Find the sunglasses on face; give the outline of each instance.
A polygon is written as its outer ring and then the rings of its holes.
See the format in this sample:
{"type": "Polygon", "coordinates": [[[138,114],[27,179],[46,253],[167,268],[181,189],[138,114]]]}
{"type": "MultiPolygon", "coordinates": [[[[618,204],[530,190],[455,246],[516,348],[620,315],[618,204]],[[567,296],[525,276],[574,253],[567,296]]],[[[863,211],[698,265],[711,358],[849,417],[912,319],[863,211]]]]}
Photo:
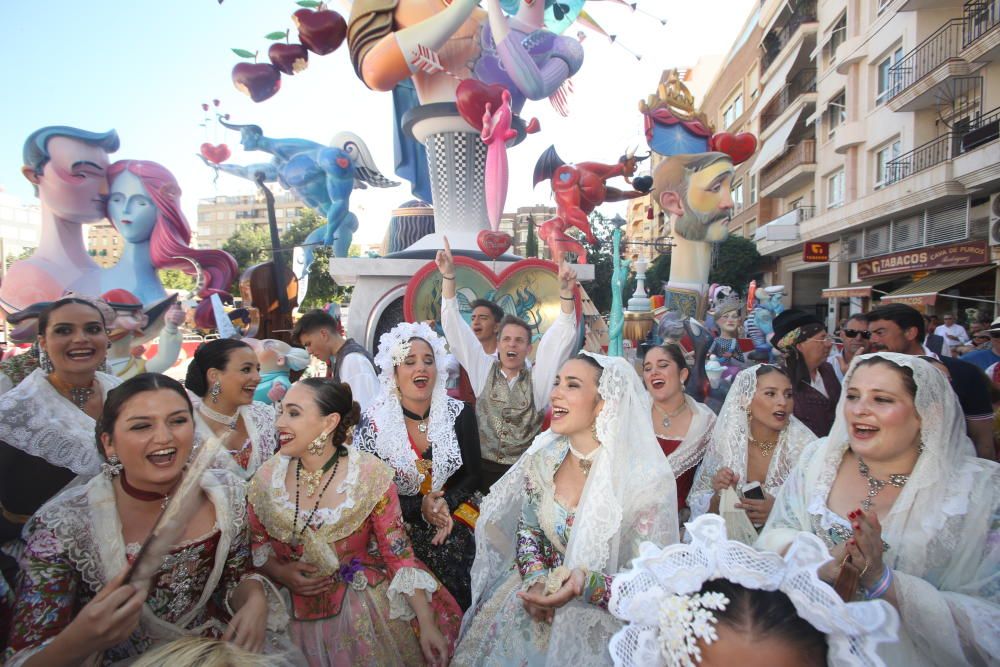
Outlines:
{"type": "Polygon", "coordinates": [[[841,330],[841,334],[846,337],[851,339],[855,338],[860,335],[863,339],[867,340],[871,338],[871,332],[864,330],[858,330],[846,328],[841,330]]]}

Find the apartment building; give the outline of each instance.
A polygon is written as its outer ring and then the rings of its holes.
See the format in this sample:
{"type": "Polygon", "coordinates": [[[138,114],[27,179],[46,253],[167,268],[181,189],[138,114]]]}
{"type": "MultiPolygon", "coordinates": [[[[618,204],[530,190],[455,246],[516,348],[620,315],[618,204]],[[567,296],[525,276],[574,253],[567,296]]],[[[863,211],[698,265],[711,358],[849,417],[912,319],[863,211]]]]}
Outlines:
{"type": "Polygon", "coordinates": [[[499,230],[508,234],[513,238],[510,253],[521,256],[526,257],[529,228],[533,223],[537,246],[537,257],[544,259],[551,259],[548,247],[544,241],[538,238],[538,227],[556,214],[556,208],[540,205],[518,207],[515,212],[504,213],[500,220],[499,230]]]}
{"type": "Polygon", "coordinates": [[[101,268],[108,268],[117,264],[121,256],[124,246],[124,240],[121,235],[110,222],[102,222],[86,226],[87,239],[86,244],[88,253],[101,268]]]}
{"type": "MultiPolygon", "coordinates": [[[[240,226],[249,224],[268,228],[268,218],[266,201],[260,193],[255,194],[219,196],[200,200],[197,209],[197,246],[202,249],[220,249],[240,226]]],[[[284,231],[291,226],[307,206],[291,193],[275,188],[275,216],[280,231],[284,231]]]]}
{"type": "MultiPolygon", "coordinates": [[[[40,208],[36,203],[26,204],[16,197],[6,192],[0,186],[0,254],[3,258],[16,257],[28,249],[38,247],[41,227],[41,215],[40,208]]],[[[4,268],[0,265],[0,276],[4,268]]]]}
{"type": "Polygon", "coordinates": [[[990,239],[991,212],[1000,219],[1000,141],[1000,0],[854,0],[848,1],[766,0],[759,11],[764,30],[760,68],[762,90],[753,119],[762,143],[750,171],[757,174],[760,200],[769,200],[770,212],[754,232],[760,252],[775,259],[772,281],[785,285],[791,305],[814,310],[831,324],[876,302],[906,302],[928,313],[957,312],[972,307],[994,313],[999,234],[990,239]],[[813,242],[829,243],[829,262],[806,262],[803,251],[813,242]]]}

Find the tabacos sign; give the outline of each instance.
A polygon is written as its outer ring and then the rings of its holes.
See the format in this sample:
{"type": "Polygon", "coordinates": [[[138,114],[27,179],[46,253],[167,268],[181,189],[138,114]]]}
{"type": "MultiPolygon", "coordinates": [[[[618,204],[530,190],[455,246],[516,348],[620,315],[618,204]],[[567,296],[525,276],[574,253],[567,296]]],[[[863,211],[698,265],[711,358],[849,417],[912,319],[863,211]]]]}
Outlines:
{"type": "Polygon", "coordinates": [[[925,270],[954,268],[986,264],[988,260],[988,246],[986,240],[920,248],[914,250],[886,255],[868,260],[857,262],[857,280],[889,274],[911,272],[925,270]]]}

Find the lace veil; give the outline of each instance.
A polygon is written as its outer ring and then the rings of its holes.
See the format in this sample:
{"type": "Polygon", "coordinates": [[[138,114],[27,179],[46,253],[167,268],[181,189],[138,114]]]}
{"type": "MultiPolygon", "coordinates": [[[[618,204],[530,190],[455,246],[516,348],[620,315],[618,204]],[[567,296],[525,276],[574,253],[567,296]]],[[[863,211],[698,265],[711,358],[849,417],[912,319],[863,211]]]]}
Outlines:
{"type": "MultiPolygon", "coordinates": [[[[657,442],[652,426],[650,399],[635,369],[624,359],[587,353],[603,367],[598,389],[604,404],[595,424],[602,451],[594,461],[579,502],[564,559],[565,566],[613,574],[623,569],[638,553],[638,544],[646,540],[662,546],[678,542],[675,481],[672,471],[657,442]]],[[[507,577],[514,566],[516,551],[516,528],[520,516],[526,476],[532,457],[550,447],[557,446],[561,436],[548,430],[537,436],[528,450],[492,488],[482,505],[476,528],[476,558],[472,570],[473,602],[463,621],[463,631],[470,625],[477,609],[499,581],[507,577]]],[[[605,611],[578,599],[557,610],[551,627],[547,664],[594,664],[599,655],[607,663],[606,641],[621,625],[605,611]]]]}
{"type": "Polygon", "coordinates": [[[825,504],[850,441],[844,411],[850,381],[860,362],[877,356],[911,370],[916,387],[915,409],[920,418],[923,450],[908,480],[882,522],[882,538],[891,548],[883,554],[884,563],[894,570],[896,591],[904,632],[916,647],[898,664],[926,661],[936,664],[987,663],[1000,652],[1000,535],[997,530],[1000,502],[1000,466],[993,462],[975,458],[959,402],[945,375],[917,356],[883,352],[855,357],[847,373],[830,436],[815,443],[815,452],[796,469],[777,500],[757,546],[775,550],[792,541],[798,531],[807,530],[824,537],[832,517],[825,504]]]}
{"type": "Polygon", "coordinates": [[[788,596],[800,617],[828,636],[828,665],[856,665],[866,667],[883,667],[884,663],[877,653],[877,645],[896,640],[899,622],[895,609],[883,600],[845,603],[831,587],[818,578],[817,569],[830,558],[825,546],[814,534],[798,533],[784,556],[769,552],[761,552],[736,540],[727,540],[725,523],[718,515],[704,515],[685,525],[692,543],[671,545],[663,548],[644,542],[631,570],[614,577],[609,611],[628,624],[611,638],[609,649],[616,667],[639,667],[683,664],[684,655],[663,656],[662,647],[673,639],[681,639],[693,629],[694,619],[687,623],[666,613],[673,607],[663,604],[674,596],[697,593],[708,580],[724,579],[752,590],[781,591],[788,596]]]}
{"type": "MultiPolygon", "coordinates": [[[[747,411],[757,388],[757,366],[751,366],[739,372],[734,379],[718,417],[704,458],[698,470],[688,500],[692,519],[706,513],[713,493],[711,481],[717,471],[724,466],[739,474],[740,484],[746,481],[747,469],[749,425],[747,411]]],[[[798,460],[804,447],[817,438],[811,430],[795,417],[790,415],[789,424],[782,432],[771,460],[763,487],[769,494],[775,494],[798,460]]]]}
{"type": "Polygon", "coordinates": [[[354,444],[357,448],[375,455],[395,469],[395,482],[401,495],[417,495],[424,477],[416,468],[417,454],[410,445],[395,377],[395,368],[403,362],[405,345],[412,337],[421,338],[430,345],[435,359],[436,375],[428,421],[427,439],[433,449],[432,470],[432,490],[440,490],[454,472],[462,466],[462,459],[454,425],[465,404],[448,396],[446,390],[447,374],[446,361],[447,353],[445,340],[439,336],[425,323],[409,323],[403,322],[381,336],[375,363],[381,370],[379,375],[380,391],[374,402],[365,412],[361,425],[356,429],[354,444]]]}

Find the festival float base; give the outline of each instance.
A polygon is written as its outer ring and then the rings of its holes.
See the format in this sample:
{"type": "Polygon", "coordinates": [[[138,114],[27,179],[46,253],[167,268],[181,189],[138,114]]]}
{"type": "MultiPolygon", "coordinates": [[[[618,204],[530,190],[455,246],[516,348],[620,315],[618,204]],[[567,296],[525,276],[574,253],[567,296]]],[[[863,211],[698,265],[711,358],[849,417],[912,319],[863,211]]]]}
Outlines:
{"type": "MultiPolygon", "coordinates": [[[[415,275],[428,265],[427,259],[355,258],[330,258],[329,273],[339,286],[354,286],[351,302],[346,334],[369,349],[375,349],[380,335],[405,319],[403,312],[403,301],[407,288],[415,275]]],[[[594,266],[589,264],[573,265],[580,282],[588,282],[594,280],[594,266]]],[[[498,275],[516,262],[509,261],[483,262],[489,268],[498,275]]]]}

